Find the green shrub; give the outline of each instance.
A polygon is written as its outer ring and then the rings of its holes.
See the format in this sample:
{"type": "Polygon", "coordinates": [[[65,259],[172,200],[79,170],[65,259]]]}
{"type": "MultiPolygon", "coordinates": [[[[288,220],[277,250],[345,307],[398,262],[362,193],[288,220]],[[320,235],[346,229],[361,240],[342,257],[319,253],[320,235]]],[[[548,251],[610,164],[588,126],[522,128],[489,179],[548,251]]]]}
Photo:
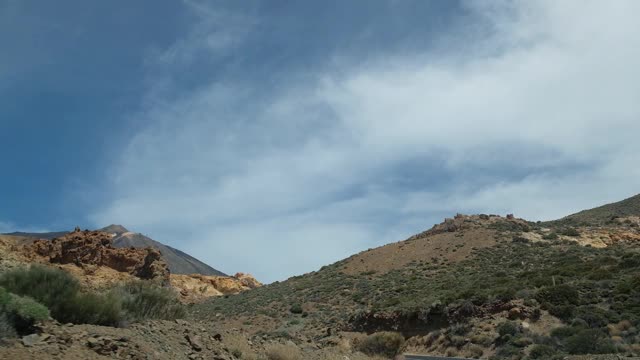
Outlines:
{"type": "Polygon", "coordinates": [[[0,277],[0,285],[10,292],[22,296],[28,296],[49,308],[53,317],[62,322],[65,322],[65,317],[70,313],[74,311],[73,304],[73,299],[81,287],[78,282],[69,274],[61,270],[42,266],[33,265],[29,268],[16,269],[5,273],[0,277]]]}
{"type": "Polygon", "coordinates": [[[614,320],[610,321],[607,311],[595,306],[583,306],[578,308],[576,315],[576,317],[583,320],[588,327],[594,328],[598,328],[603,327],[614,320]]]}
{"type": "Polygon", "coordinates": [[[571,354],[599,354],[612,353],[616,351],[615,347],[610,339],[600,329],[585,329],[579,331],[565,340],[565,349],[571,354]]]}
{"type": "Polygon", "coordinates": [[[303,309],[301,305],[299,304],[293,304],[290,308],[290,312],[294,314],[301,314],[303,313],[303,309]]]}
{"type": "Polygon", "coordinates": [[[542,238],[546,240],[557,240],[558,238],[558,237],[557,233],[553,232],[550,232],[550,233],[543,235],[543,237],[542,238]]]}
{"type": "Polygon", "coordinates": [[[14,294],[10,294],[11,299],[4,307],[4,311],[5,311],[9,320],[13,323],[13,327],[20,333],[22,333],[30,331],[36,322],[47,320],[50,316],[49,311],[46,307],[29,297],[22,297],[14,294]]]}
{"type": "Polygon", "coordinates": [[[369,355],[382,355],[390,357],[397,355],[404,344],[404,338],[401,334],[393,332],[379,332],[368,336],[359,343],[357,347],[362,352],[369,355]]]}
{"type": "Polygon", "coordinates": [[[43,305],[29,297],[23,297],[15,295],[12,295],[9,303],[4,307],[8,313],[12,313],[21,318],[36,321],[42,321],[48,319],[50,315],[49,310],[43,305]]]}
{"type": "Polygon", "coordinates": [[[553,329],[551,332],[551,336],[560,339],[564,339],[572,336],[582,330],[582,328],[574,326],[563,326],[553,329]]]}
{"type": "Polygon", "coordinates": [[[515,336],[520,331],[518,325],[515,323],[511,321],[507,321],[498,325],[497,328],[498,334],[502,337],[507,336],[505,335],[515,336]]]}
{"type": "Polygon", "coordinates": [[[0,288],[0,309],[1,309],[9,303],[11,299],[11,297],[8,291],[5,289],[1,287],[0,288]]]}
{"type": "Polygon", "coordinates": [[[580,234],[577,229],[576,229],[572,227],[568,227],[561,230],[561,234],[567,236],[576,237],[580,236],[580,234]]]}
{"type": "Polygon", "coordinates": [[[65,321],[68,322],[82,324],[82,323],[109,326],[119,326],[123,320],[121,302],[111,294],[78,293],[73,300],[73,307],[75,310],[65,316],[65,321]]]}
{"type": "Polygon", "coordinates": [[[158,319],[171,320],[183,317],[185,316],[185,308],[179,301],[174,291],[169,288],[162,287],[150,281],[133,281],[122,286],[114,290],[111,295],[121,299],[122,304],[122,308],[126,314],[126,319],[137,321],[145,319],[158,319]]]}
{"type": "Polygon", "coordinates": [[[553,305],[564,305],[568,304],[577,305],[579,302],[579,294],[577,290],[572,286],[567,284],[560,284],[562,285],[544,287],[538,291],[536,295],[536,299],[541,303],[549,303],[553,305]]]}
{"type": "Polygon", "coordinates": [[[622,258],[619,266],[624,269],[626,269],[636,267],[640,267],[640,254],[636,253],[627,253],[629,254],[625,254],[622,258]]]}
{"type": "Polygon", "coordinates": [[[529,358],[534,359],[549,359],[553,357],[553,356],[557,354],[557,351],[552,347],[548,345],[541,344],[537,344],[532,347],[529,353],[529,358]]]}
{"type": "Polygon", "coordinates": [[[548,310],[550,314],[566,322],[570,320],[575,316],[576,308],[574,305],[549,305],[548,310]]]}

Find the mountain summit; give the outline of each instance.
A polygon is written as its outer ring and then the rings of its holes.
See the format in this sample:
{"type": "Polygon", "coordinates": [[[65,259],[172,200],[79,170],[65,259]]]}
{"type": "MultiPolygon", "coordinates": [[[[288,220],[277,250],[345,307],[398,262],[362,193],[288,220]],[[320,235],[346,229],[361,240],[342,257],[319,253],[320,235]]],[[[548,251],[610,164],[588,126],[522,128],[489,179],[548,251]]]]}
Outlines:
{"type": "Polygon", "coordinates": [[[130,231],[121,225],[112,224],[110,225],[98,230],[101,231],[106,232],[112,234],[121,235],[130,231]]]}

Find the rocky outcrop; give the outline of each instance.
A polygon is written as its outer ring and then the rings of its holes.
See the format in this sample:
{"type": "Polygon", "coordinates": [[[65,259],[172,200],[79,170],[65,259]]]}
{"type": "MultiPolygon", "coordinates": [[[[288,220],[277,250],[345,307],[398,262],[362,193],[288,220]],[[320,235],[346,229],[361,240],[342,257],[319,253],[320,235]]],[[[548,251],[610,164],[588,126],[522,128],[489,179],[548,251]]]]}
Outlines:
{"type": "Polygon", "coordinates": [[[239,273],[232,277],[222,276],[209,276],[197,274],[184,275],[180,274],[172,274],[170,278],[171,286],[180,294],[182,302],[189,303],[194,303],[202,301],[206,298],[231,294],[235,294],[261,286],[262,284],[256,280],[253,276],[247,274],[239,273]]]}
{"type": "Polygon", "coordinates": [[[158,280],[165,284],[169,284],[169,270],[160,252],[152,248],[117,248],[113,247],[111,235],[103,232],[76,229],[75,231],[50,241],[46,240],[37,240],[23,248],[26,256],[31,258],[40,257],[51,263],[58,264],[74,264],[81,268],[89,266],[107,267],[120,272],[125,272],[141,279],[158,280]]]}
{"type": "Polygon", "coordinates": [[[251,275],[249,274],[239,272],[234,275],[233,278],[237,279],[243,286],[249,289],[253,289],[262,286],[262,283],[261,283],[251,275]]]}
{"type": "Polygon", "coordinates": [[[364,332],[369,334],[382,331],[390,331],[399,332],[408,337],[427,334],[432,331],[444,328],[450,325],[446,314],[438,311],[433,310],[431,311],[384,311],[380,312],[374,311],[368,311],[359,313],[351,317],[343,330],[349,331],[364,332]]]}

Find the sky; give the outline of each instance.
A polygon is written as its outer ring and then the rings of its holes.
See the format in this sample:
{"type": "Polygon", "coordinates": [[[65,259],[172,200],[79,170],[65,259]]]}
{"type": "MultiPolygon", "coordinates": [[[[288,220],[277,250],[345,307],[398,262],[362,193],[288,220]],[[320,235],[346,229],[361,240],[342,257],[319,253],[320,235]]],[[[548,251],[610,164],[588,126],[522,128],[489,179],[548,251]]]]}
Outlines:
{"type": "Polygon", "coordinates": [[[71,0],[52,3],[28,0],[0,0],[0,232],[97,228],[116,223],[184,251],[225,272],[249,272],[265,283],[312,271],[357,252],[409,237],[457,213],[511,213],[530,220],[551,220],[587,208],[627,198],[640,192],[640,30],[638,1],[454,1],[370,0],[306,2],[283,1],[103,1],[71,0]]]}

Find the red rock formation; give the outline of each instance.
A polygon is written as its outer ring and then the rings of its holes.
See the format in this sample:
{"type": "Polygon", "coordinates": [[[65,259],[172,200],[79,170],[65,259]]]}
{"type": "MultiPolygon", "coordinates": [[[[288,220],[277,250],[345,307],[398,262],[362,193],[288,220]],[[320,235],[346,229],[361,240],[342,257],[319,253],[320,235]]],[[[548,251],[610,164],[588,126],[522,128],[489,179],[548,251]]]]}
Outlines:
{"type": "Polygon", "coordinates": [[[125,272],[142,279],[153,279],[160,280],[165,284],[169,284],[169,270],[159,250],[151,248],[117,248],[113,247],[110,235],[104,232],[75,229],[77,230],[62,237],[51,240],[38,240],[24,248],[27,255],[36,255],[47,258],[50,263],[67,264],[74,264],[80,267],[91,265],[108,267],[120,272],[125,272]]]}

